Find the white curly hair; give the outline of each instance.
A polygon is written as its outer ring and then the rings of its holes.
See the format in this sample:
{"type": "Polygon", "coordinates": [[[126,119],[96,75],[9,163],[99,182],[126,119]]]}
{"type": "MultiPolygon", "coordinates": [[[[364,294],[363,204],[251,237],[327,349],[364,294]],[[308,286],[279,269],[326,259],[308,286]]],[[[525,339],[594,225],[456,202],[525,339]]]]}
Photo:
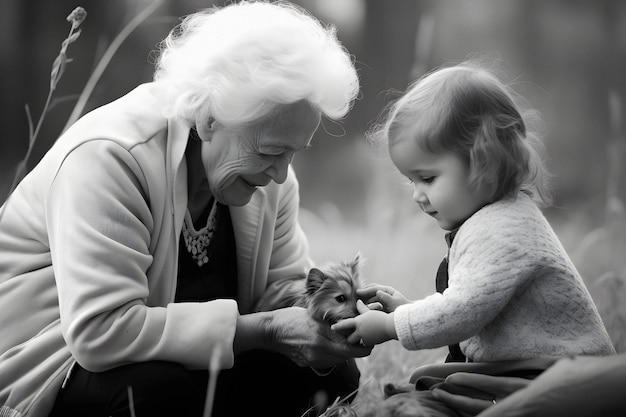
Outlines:
{"type": "Polygon", "coordinates": [[[160,52],[153,80],[160,84],[167,104],[166,115],[182,120],[190,126],[205,127],[214,119],[225,125],[236,125],[251,122],[266,117],[284,105],[304,100],[330,119],[339,120],[348,113],[359,91],[359,79],[352,58],[338,40],[334,26],[325,26],[305,10],[288,2],[242,1],[222,7],[209,8],[187,16],[170,33],[160,46],[160,52]]]}

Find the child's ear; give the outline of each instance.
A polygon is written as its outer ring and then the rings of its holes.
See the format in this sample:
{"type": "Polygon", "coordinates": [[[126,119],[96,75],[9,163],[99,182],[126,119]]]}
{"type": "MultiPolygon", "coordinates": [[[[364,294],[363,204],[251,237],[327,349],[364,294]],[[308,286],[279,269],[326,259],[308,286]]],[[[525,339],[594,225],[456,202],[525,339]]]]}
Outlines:
{"type": "Polygon", "coordinates": [[[316,268],[311,268],[307,276],[306,281],[306,288],[307,294],[313,294],[319,290],[326,279],[326,277],[322,271],[316,268]]]}

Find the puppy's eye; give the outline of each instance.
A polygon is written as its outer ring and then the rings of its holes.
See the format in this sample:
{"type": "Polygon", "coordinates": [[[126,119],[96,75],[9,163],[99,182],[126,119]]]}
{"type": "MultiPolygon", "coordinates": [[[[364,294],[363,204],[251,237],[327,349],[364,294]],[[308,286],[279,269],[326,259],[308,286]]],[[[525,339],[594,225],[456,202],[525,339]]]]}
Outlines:
{"type": "Polygon", "coordinates": [[[344,303],[346,301],[346,297],[343,295],[339,295],[335,297],[335,300],[340,303],[344,303]]]}

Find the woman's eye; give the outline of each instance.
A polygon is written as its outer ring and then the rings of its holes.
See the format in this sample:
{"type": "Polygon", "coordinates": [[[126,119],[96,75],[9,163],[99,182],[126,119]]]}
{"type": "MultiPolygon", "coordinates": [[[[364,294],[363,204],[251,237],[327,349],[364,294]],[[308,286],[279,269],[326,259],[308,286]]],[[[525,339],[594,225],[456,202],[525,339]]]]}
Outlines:
{"type": "Polygon", "coordinates": [[[344,295],[340,295],[335,297],[335,300],[340,303],[344,303],[346,301],[346,297],[344,295]]]}
{"type": "Polygon", "coordinates": [[[281,158],[283,155],[283,153],[263,153],[259,152],[259,156],[263,158],[263,159],[270,160],[281,158]]]}

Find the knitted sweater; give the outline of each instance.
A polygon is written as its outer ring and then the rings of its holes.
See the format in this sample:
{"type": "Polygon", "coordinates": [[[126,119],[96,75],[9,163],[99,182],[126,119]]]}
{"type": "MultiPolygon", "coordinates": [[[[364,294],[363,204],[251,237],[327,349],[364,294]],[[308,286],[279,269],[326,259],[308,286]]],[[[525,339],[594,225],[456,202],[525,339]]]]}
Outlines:
{"type": "Polygon", "coordinates": [[[415,302],[398,307],[394,315],[395,325],[399,340],[408,350],[432,348],[458,343],[468,359],[475,361],[491,361],[525,359],[536,357],[560,357],[570,355],[607,355],[616,353],[591,297],[580,276],[549,224],[537,206],[528,196],[521,194],[516,199],[504,200],[485,206],[464,222],[458,230],[449,252],[449,287],[441,294],[437,293],[415,302]]]}

